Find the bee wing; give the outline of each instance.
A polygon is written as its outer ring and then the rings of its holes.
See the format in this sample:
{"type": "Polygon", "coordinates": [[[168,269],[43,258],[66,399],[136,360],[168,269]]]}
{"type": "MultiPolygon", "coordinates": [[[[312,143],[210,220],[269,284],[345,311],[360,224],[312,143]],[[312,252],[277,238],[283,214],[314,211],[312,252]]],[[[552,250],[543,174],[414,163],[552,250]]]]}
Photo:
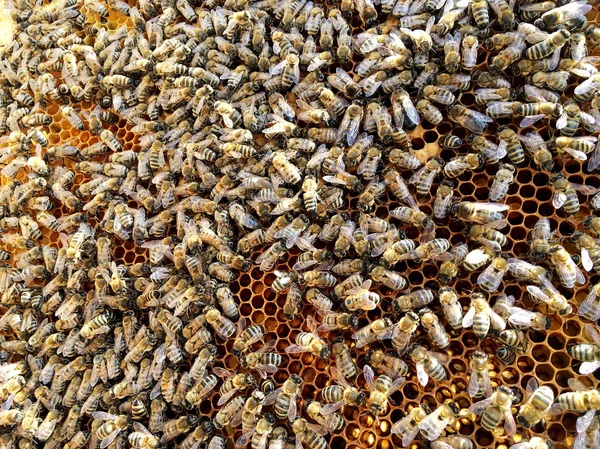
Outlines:
{"type": "Polygon", "coordinates": [[[399,328],[396,323],[393,325],[388,327],[382,331],[377,334],[377,338],[381,340],[386,339],[391,339],[398,335],[399,329],[399,328]]]}
{"type": "Polygon", "coordinates": [[[337,401],[339,402],[327,404],[322,407],[320,413],[323,415],[327,415],[332,413],[340,409],[346,403],[343,401],[337,401]]]}
{"type": "MultiPolygon", "coordinates": [[[[243,447],[247,445],[249,441],[249,438],[253,435],[254,431],[254,429],[251,430],[251,431],[245,434],[242,434],[235,442],[235,447],[243,447]]],[[[268,438],[268,434],[267,434],[260,436],[262,437],[267,436],[268,438]]]]}
{"type": "Polygon", "coordinates": [[[595,361],[593,362],[583,362],[581,365],[579,370],[580,374],[590,374],[597,370],[600,366],[600,361],[595,361]]]}
{"type": "Polygon", "coordinates": [[[363,369],[363,374],[367,385],[369,390],[373,390],[374,378],[374,373],[372,369],[369,365],[365,365],[363,369]]]}
{"type": "Polygon", "coordinates": [[[519,125],[520,127],[525,128],[534,124],[546,116],[544,114],[540,114],[538,115],[528,116],[523,118],[519,125]]]}
{"type": "Polygon", "coordinates": [[[235,372],[220,367],[216,367],[214,368],[213,369],[213,373],[217,376],[222,378],[231,377],[235,376],[235,372]]]}
{"type": "Polygon", "coordinates": [[[479,384],[477,376],[475,373],[472,373],[469,380],[468,387],[468,392],[471,397],[474,397],[479,391],[479,384]]]}
{"type": "Polygon", "coordinates": [[[490,397],[478,402],[471,405],[468,410],[476,415],[480,415],[492,402],[493,398],[490,397]]]}
{"type": "Polygon", "coordinates": [[[516,434],[516,424],[510,408],[509,406],[505,411],[504,416],[504,428],[508,435],[512,436],[516,434]]]}
{"type": "Polygon", "coordinates": [[[220,397],[218,401],[217,405],[222,405],[226,403],[239,391],[239,387],[234,387],[229,391],[225,394],[220,397]]]}
{"type": "Polygon", "coordinates": [[[558,191],[556,191],[553,196],[553,200],[552,202],[554,207],[557,209],[561,208],[565,202],[567,198],[566,194],[562,192],[558,191]]]}
{"type": "Polygon", "coordinates": [[[154,435],[142,424],[140,422],[134,421],[132,425],[134,430],[134,431],[142,433],[148,436],[154,437],[154,435]]]}
{"type": "Polygon", "coordinates": [[[278,368],[276,365],[270,364],[260,364],[256,366],[256,371],[258,372],[262,379],[266,379],[267,378],[269,374],[273,374],[277,372],[278,368]]]}
{"type": "Polygon", "coordinates": [[[594,322],[600,318],[600,307],[595,307],[594,303],[595,303],[597,296],[594,289],[592,289],[580,306],[578,313],[579,315],[592,314],[591,318],[594,322]]]}
{"type": "Polygon", "coordinates": [[[389,390],[388,391],[388,396],[392,394],[398,390],[406,381],[407,380],[403,377],[397,377],[392,383],[389,390]]]}
{"type": "Polygon", "coordinates": [[[425,172],[426,172],[427,168],[428,167],[424,166],[422,167],[410,177],[408,183],[413,184],[418,181],[425,172]]]}
{"type": "Polygon", "coordinates": [[[422,386],[426,386],[428,382],[429,378],[429,376],[425,370],[423,364],[421,363],[417,363],[415,364],[416,368],[417,376],[419,382],[422,386]]]}
{"type": "Polygon", "coordinates": [[[494,251],[499,252],[502,250],[501,246],[498,242],[484,238],[485,237],[481,237],[477,239],[476,240],[476,241],[482,244],[482,245],[491,249],[494,251]]]}
{"type": "Polygon", "coordinates": [[[316,334],[317,328],[318,323],[315,320],[312,315],[309,315],[307,318],[307,324],[309,329],[312,333],[316,334]]]}
{"type": "Polygon", "coordinates": [[[577,183],[570,183],[573,188],[583,194],[587,195],[591,195],[597,193],[597,189],[591,186],[579,184],[577,183]]]}
{"type": "Polygon", "coordinates": [[[518,307],[510,307],[509,310],[510,315],[508,319],[509,322],[517,326],[530,326],[532,322],[535,317],[535,313],[518,307]]]}
{"type": "Polygon", "coordinates": [[[582,266],[583,266],[585,270],[589,272],[593,267],[593,262],[590,257],[588,250],[586,248],[582,248],[581,251],[581,258],[582,266]]]}
{"type": "Polygon", "coordinates": [[[317,263],[317,261],[313,259],[311,260],[301,262],[297,262],[292,266],[293,270],[297,270],[297,271],[306,269],[307,268],[317,263]]]}
{"type": "Polygon", "coordinates": [[[305,347],[295,344],[289,345],[291,346],[286,347],[285,352],[293,354],[294,353],[300,353],[307,352],[307,350],[305,347]]]}
{"type": "Polygon", "coordinates": [[[588,161],[587,170],[591,172],[600,166],[600,141],[598,141],[595,148],[591,154],[589,159],[588,161]]]}
{"type": "Polygon", "coordinates": [[[121,431],[123,429],[118,428],[100,442],[100,449],[104,449],[108,447],[115,439],[121,431]]]}
{"type": "Polygon", "coordinates": [[[290,405],[288,411],[288,417],[289,421],[293,423],[295,421],[297,412],[296,395],[297,394],[293,394],[290,398],[290,405]]]}
{"type": "MultiPolygon", "coordinates": [[[[419,431],[419,428],[415,426],[415,427],[411,429],[407,432],[403,434],[402,439],[402,447],[406,447],[412,443],[417,435],[419,431]]],[[[399,422],[395,424],[399,424],[401,422],[399,422]]]]}
{"type": "Polygon", "coordinates": [[[330,366],[330,373],[334,380],[345,388],[349,388],[351,384],[349,384],[344,376],[338,368],[334,366],[330,366]]]}
{"type": "Polygon", "coordinates": [[[574,378],[569,378],[568,381],[568,386],[574,391],[585,391],[590,389],[584,384],[580,381],[574,378]]]}
{"type": "Polygon", "coordinates": [[[468,311],[463,318],[462,323],[463,328],[467,328],[472,326],[475,313],[475,308],[471,307],[468,311]]]}
{"type": "MultiPolygon", "coordinates": [[[[575,268],[576,276],[576,283],[581,284],[585,284],[586,280],[586,279],[582,271],[573,263],[573,267],[575,268]]],[[[566,267],[563,268],[561,265],[559,272],[563,270],[566,270],[566,267]]]]}
{"type": "Polygon", "coordinates": [[[595,416],[596,412],[595,410],[591,410],[587,412],[583,415],[584,416],[579,417],[576,422],[576,428],[577,432],[585,432],[592,422],[595,416]]]}
{"type": "Polygon", "coordinates": [[[279,387],[266,395],[263,401],[263,405],[270,405],[274,403],[279,395],[281,394],[283,388],[279,387]]]}
{"type": "Polygon", "coordinates": [[[118,418],[118,416],[105,412],[97,411],[92,414],[93,419],[110,420],[114,420],[118,418]]]}

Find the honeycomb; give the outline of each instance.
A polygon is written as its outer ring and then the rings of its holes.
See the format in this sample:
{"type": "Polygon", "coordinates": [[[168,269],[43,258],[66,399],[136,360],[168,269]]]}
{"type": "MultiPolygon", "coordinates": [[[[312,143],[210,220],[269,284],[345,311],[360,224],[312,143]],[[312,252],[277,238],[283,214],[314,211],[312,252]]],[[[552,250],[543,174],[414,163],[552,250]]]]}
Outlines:
{"type": "MultiPolygon", "coordinates": [[[[480,341],[470,328],[452,336],[447,353],[452,359],[447,366],[448,380],[419,386],[412,368],[406,383],[391,397],[393,404],[385,415],[376,418],[362,408],[345,407],[343,413],[347,425],[342,430],[326,437],[330,447],[338,449],[401,447],[401,441],[390,432],[391,426],[413,407],[425,402],[433,408],[451,397],[465,410],[473,402],[466,392],[470,356],[477,349],[493,355],[498,345],[490,337],[480,341]]],[[[549,385],[557,395],[568,390],[569,378],[583,379],[590,386],[598,389],[600,374],[579,376],[579,364],[573,361],[566,349],[569,345],[583,341],[585,322],[576,313],[565,318],[553,314],[551,327],[547,332],[529,331],[528,336],[532,343],[530,354],[518,354],[512,365],[504,365],[492,355],[489,362],[492,386],[506,385],[524,394],[527,381],[533,377],[542,385],[549,385]]],[[[548,174],[541,172],[528,157],[525,164],[518,169],[505,201],[510,207],[507,217],[509,225],[503,231],[509,240],[502,252],[524,259],[529,249],[530,231],[540,218],[547,217],[558,235],[567,237],[575,231],[578,223],[593,212],[583,200],[580,211],[575,217],[567,218],[552,206],[552,189],[548,183],[548,174]]],[[[299,252],[294,248],[286,260],[265,274],[256,266],[241,274],[229,286],[239,305],[240,315],[265,328],[265,341],[277,339],[277,352],[283,354],[299,332],[308,330],[305,318],[317,315],[311,304],[304,304],[300,315],[291,320],[282,317],[285,293],[276,294],[272,289],[276,270],[291,271],[299,252]]],[[[455,431],[471,438],[477,448],[505,448],[530,436],[539,436],[552,442],[554,449],[572,448],[578,415],[568,412],[549,419],[545,426],[539,424],[529,431],[519,428],[515,438],[509,438],[503,431],[489,432],[463,413],[455,431]]],[[[299,398],[299,411],[309,400],[320,399],[319,391],[331,382],[327,361],[304,354],[286,356],[290,358],[273,377],[278,386],[294,373],[304,380],[299,398]]],[[[465,140],[468,136],[467,131],[446,120],[435,126],[425,120],[409,133],[414,149],[423,151],[426,159],[439,154],[445,161],[469,151],[464,145],[457,150],[440,149],[438,141],[449,132],[465,140]]],[[[100,138],[88,131],[77,131],[63,117],[56,102],[49,102],[43,112],[53,117],[52,125],[43,128],[48,135],[49,146],[70,142],[80,148],[96,144],[100,138]]],[[[485,165],[479,170],[467,171],[455,180],[455,195],[465,201],[478,201],[487,196],[498,166],[485,165]]],[[[438,265],[430,263],[424,265],[409,262],[400,264],[395,268],[408,279],[411,289],[438,288],[438,265]]],[[[115,263],[129,265],[148,261],[148,250],[112,236],[115,263]]],[[[561,172],[572,182],[600,188],[598,175],[584,173],[582,162],[563,158],[561,172]]],[[[389,211],[401,205],[391,193],[386,192],[374,211],[377,217],[388,219],[405,230],[407,238],[418,239],[419,230],[390,217],[389,211]]],[[[436,224],[436,237],[448,239],[453,245],[466,242],[464,223],[450,219],[436,224]]],[[[382,297],[381,306],[360,316],[359,328],[393,311],[390,303],[397,293],[380,285],[376,290],[382,297]]],[[[479,270],[469,276],[463,274],[449,284],[459,295],[464,312],[469,308],[470,294],[475,288],[479,270]]],[[[139,137],[123,117],[117,123],[108,127],[124,144],[124,148],[140,152],[139,137]]],[[[560,291],[573,305],[581,303],[592,285],[600,282],[600,274],[589,274],[587,283],[570,290],[557,286],[560,291]]],[[[508,276],[503,281],[504,293],[514,296],[521,307],[531,309],[534,305],[519,282],[508,276]]],[[[498,119],[488,127],[485,136],[493,136],[499,126],[509,126],[520,134],[536,129],[545,139],[551,135],[546,127],[519,128],[519,119],[498,119]]],[[[231,352],[232,338],[220,345],[215,365],[241,371],[237,358],[231,352]]],[[[97,23],[112,31],[124,25],[131,30],[133,26],[128,17],[111,10],[106,23],[97,23]]],[[[93,178],[78,172],[75,161],[65,158],[51,165],[62,165],[77,172],[71,191],[93,178]]],[[[218,395],[216,390],[210,399],[200,403],[199,417],[215,417],[218,395]]],[[[474,91],[457,92],[457,103],[470,108],[475,104],[474,91]]],[[[358,215],[357,194],[350,194],[343,209],[354,218],[358,215]]],[[[365,351],[356,349],[349,333],[344,333],[358,366],[363,366],[365,351]]],[[[60,248],[59,232],[45,232],[40,243],[60,248]]],[[[492,58],[481,47],[474,70],[485,70],[492,58]]],[[[420,209],[431,216],[434,197],[418,199],[420,209]]],[[[54,206],[50,211],[56,218],[74,212],[54,201],[54,206]]],[[[226,428],[229,449],[242,432],[226,428]]],[[[76,105],[79,110],[91,112],[96,104],[84,102],[76,105]]],[[[422,449],[429,446],[418,437],[409,447],[422,449]]],[[[353,34],[364,28],[358,17],[352,23],[353,34]]],[[[588,17],[589,23],[596,23],[598,11],[596,5],[588,17]]],[[[416,340],[429,347],[428,340],[419,329],[416,340]]],[[[561,98],[565,102],[573,93],[574,85],[570,85],[561,98]]],[[[388,341],[371,344],[383,349],[392,349],[388,341]]],[[[357,62],[352,61],[345,68],[352,74],[357,62]]],[[[251,259],[255,260],[264,247],[253,250],[251,259]]],[[[26,183],[26,173],[20,172],[16,178],[26,183]]],[[[99,218],[90,215],[90,224],[95,227],[99,218]]],[[[148,317],[138,312],[139,322],[146,322],[148,317]]],[[[363,379],[359,375],[358,386],[365,388],[363,379]]],[[[177,417],[176,411],[171,409],[169,418],[177,417]]],[[[565,247],[573,252],[575,248],[564,242],[565,247]]],[[[327,13],[332,6],[325,3],[324,8],[327,13]]],[[[517,412],[518,402],[513,404],[513,413],[517,412]]],[[[2,244],[2,249],[15,252],[2,244]]],[[[317,248],[326,247],[319,241],[317,248]]]]}

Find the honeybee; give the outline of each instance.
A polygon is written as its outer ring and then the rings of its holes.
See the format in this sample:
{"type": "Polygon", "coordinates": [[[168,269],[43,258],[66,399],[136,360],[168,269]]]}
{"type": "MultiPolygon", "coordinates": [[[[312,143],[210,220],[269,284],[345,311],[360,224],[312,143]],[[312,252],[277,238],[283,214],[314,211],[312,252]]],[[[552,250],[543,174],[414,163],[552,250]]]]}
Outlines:
{"type": "Polygon", "coordinates": [[[388,316],[374,321],[352,334],[352,339],[356,341],[356,346],[360,348],[372,342],[376,339],[380,339],[380,340],[393,338],[398,332],[397,326],[388,316]]]}
{"type": "Polygon", "coordinates": [[[481,415],[481,423],[482,427],[490,431],[497,427],[503,419],[504,421],[504,428],[507,434],[513,436],[516,432],[516,425],[512,413],[511,408],[514,397],[512,390],[504,386],[499,386],[490,397],[474,404],[468,410],[477,415],[481,415]]]}
{"type": "Polygon", "coordinates": [[[442,381],[447,379],[447,373],[443,364],[447,363],[449,359],[445,354],[438,353],[426,350],[422,345],[414,344],[410,350],[409,354],[414,363],[415,363],[418,381],[422,386],[426,386],[430,377],[435,380],[442,381]]]}
{"type": "Polygon", "coordinates": [[[551,407],[554,401],[554,393],[551,387],[547,386],[539,386],[535,378],[531,378],[527,383],[526,388],[527,398],[525,403],[520,408],[517,417],[517,422],[525,428],[531,428],[544,419],[551,407]]]}
{"type": "Polygon", "coordinates": [[[365,393],[359,392],[357,388],[353,387],[347,382],[345,377],[340,370],[335,367],[331,367],[330,371],[332,378],[339,384],[326,386],[321,392],[324,401],[329,402],[321,408],[320,413],[324,415],[327,415],[338,410],[344,405],[355,406],[363,406],[366,402],[366,398],[365,393]]]}
{"type": "Polygon", "coordinates": [[[562,29],[549,35],[547,39],[529,48],[525,52],[525,57],[529,59],[541,59],[546,57],[566,44],[571,34],[570,32],[564,29],[562,29]]]}
{"type": "Polygon", "coordinates": [[[555,244],[549,249],[550,257],[550,262],[555,268],[559,276],[562,285],[567,288],[573,288],[575,284],[585,284],[585,277],[582,272],[573,260],[569,252],[563,247],[561,245],[555,244]]]}
{"type": "Polygon", "coordinates": [[[492,260],[490,264],[479,276],[477,280],[478,285],[484,290],[488,292],[492,292],[496,291],[502,282],[504,276],[508,270],[508,260],[504,257],[497,257],[492,260]]]}
{"type": "Polygon", "coordinates": [[[506,225],[506,222],[502,213],[504,211],[510,209],[510,206],[499,203],[484,203],[460,202],[452,206],[451,211],[451,215],[465,221],[473,223],[486,225],[495,229],[500,229],[506,225]]]}
{"type": "Polygon", "coordinates": [[[500,201],[505,197],[508,192],[508,190],[514,179],[515,169],[512,165],[508,164],[502,164],[493,181],[489,196],[490,200],[495,202],[500,201]]]}
{"type": "Polygon", "coordinates": [[[314,427],[303,418],[297,418],[292,425],[292,429],[296,437],[295,440],[296,447],[303,447],[304,444],[311,449],[325,449],[328,443],[314,428],[314,427]]]}
{"type": "Polygon", "coordinates": [[[572,313],[572,308],[566,299],[554,286],[548,279],[539,275],[538,280],[540,283],[541,287],[529,285],[526,288],[529,293],[534,300],[540,301],[546,305],[550,313],[557,313],[560,315],[567,315],[572,313]]]}
{"type": "Polygon", "coordinates": [[[498,331],[504,330],[506,326],[505,322],[490,306],[484,295],[480,293],[474,293],[471,297],[471,306],[469,310],[465,315],[463,319],[463,328],[467,328],[473,326],[474,333],[480,338],[484,338],[488,333],[491,327],[498,331]]]}
{"type": "Polygon", "coordinates": [[[346,379],[354,378],[357,374],[357,368],[350,352],[349,348],[345,342],[344,338],[340,336],[332,341],[332,351],[337,369],[346,379]]]}
{"type": "Polygon", "coordinates": [[[386,414],[388,407],[388,403],[389,397],[403,385],[405,380],[402,376],[394,380],[385,374],[380,376],[376,379],[374,379],[374,373],[369,365],[365,365],[363,372],[366,384],[370,393],[368,401],[368,406],[370,410],[374,415],[378,416],[386,414]]]}
{"type": "Polygon", "coordinates": [[[471,373],[468,385],[468,392],[470,397],[483,397],[481,396],[490,397],[492,394],[492,389],[490,381],[488,365],[488,356],[482,352],[476,351],[471,356],[470,363],[471,373]]]}
{"type": "Polygon", "coordinates": [[[450,120],[467,129],[476,134],[483,134],[486,128],[488,123],[493,121],[492,119],[485,115],[467,108],[461,105],[454,105],[450,110],[448,114],[450,120]]]}
{"type": "Polygon", "coordinates": [[[101,445],[107,446],[111,444],[120,433],[126,430],[130,425],[130,421],[128,415],[114,415],[103,412],[94,412],[91,416],[95,419],[99,419],[106,420],[106,422],[100,426],[96,432],[97,437],[102,440],[101,445]]]}
{"type": "Polygon", "coordinates": [[[445,403],[440,405],[431,413],[426,416],[418,425],[419,430],[423,437],[430,441],[434,441],[438,439],[446,427],[453,425],[458,418],[459,409],[457,404],[452,401],[448,401],[445,403]]]}
{"type": "Polygon", "coordinates": [[[600,367],[600,360],[598,360],[599,351],[600,335],[596,329],[588,323],[585,327],[585,334],[591,341],[591,343],[583,343],[577,344],[567,349],[569,353],[575,360],[583,361],[578,371],[582,374],[587,374],[592,373],[600,367]]]}
{"type": "Polygon", "coordinates": [[[509,313],[508,320],[513,326],[518,327],[531,328],[537,330],[546,330],[550,328],[551,324],[550,318],[544,314],[522,309],[518,307],[510,307],[508,311],[509,313]]]}
{"type": "Polygon", "coordinates": [[[433,211],[434,217],[440,220],[446,218],[449,212],[453,198],[454,190],[454,184],[452,181],[444,180],[440,183],[437,191],[433,206],[433,211]]]}
{"type": "Polygon", "coordinates": [[[457,156],[450,160],[443,168],[444,175],[448,178],[456,178],[462,175],[465,171],[470,170],[470,171],[478,169],[482,167],[484,162],[484,157],[480,154],[471,153],[466,155],[457,156]]]}
{"type": "Polygon", "coordinates": [[[536,132],[526,133],[526,136],[517,135],[518,138],[524,143],[527,150],[532,156],[536,165],[546,171],[551,171],[554,167],[554,163],[552,155],[547,148],[546,141],[536,132]]]}
{"type": "Polygon", "coordinates": [[[589,389],[580,382],[572,378],[567,381],[570,388],[575,391],[560,394],[556,399],[556,404],[563,410],[580,411],[589,412],[577,419],[578,428],[585,427],[586,422],[590,422],[598,409],[600,409],[600,398],[599,391],[594,389],[589,389]]]}
{"type": "Polygon", "coordinates": [[[402,438],[402,446],[405,447],[410,445],[419,432],[419,425],[431,412],[431,410],[427,404],[424,403],[412,408],[407,415],[392,425],[390,432],[399,436],[402,438]]]}
{"type": "Polygon", "coordinates": [[[400,377],[404,377],[408,372],[408,366],[404,361],[391,355],[385,354],[379,350],[370,350],[365,359],[365,362],[377,370],[382,372],[393,379],[400,377]]]}
{"type": "Polygon", "coordinates": [[[317,324],[312,316],[307,317],[307,324],[310,332],[302,332],[297,335],[295,340],[295,344],[289,346],[285,349],[286,353],[298,353],[309,352],[315,356],[324,359],[330,358],[329,357],[331,350],[324,340],[318,337],[317,324]]]}
{"type": "Polygon", "coordinates": [[[596,189],[593,187],[569,182],[565,177],[559,174],[555,174],[549,179],[549,183],[552,185],[554,192],[552,204],[557,209],[562,207],[567,214],[572,215],[577,214],[580,208],[579,200],[577,195],[577,191],[587,195],[596,193],[596,189]]]}
{"type": "Polygon", "coordinates": [[[530,245],[530,250],[529,254],[532,259],[537,260],[543,259],[550,249],[550,240],[554,233],[551,229],[550,223],[547,218],[541,218],[536,223],[532,231],[532,239],[530,245]]]}
{"type": "MultiPolygon", "coordinates": [[[[525,442],[518,443],[509,447],[509,449],[547,449],[551,446],[548,441],[542,438],[536,437],[532,437],[529,441],[525,442]]],[[[575,445],[575,447],[581,447],[576,445],[575,445]]]]}
{"type": "Polygon", "coordinates": [[[296,398],[300,390],[302,383],[302,379],[296,375],[291,375],[283,384],[282,386],[266,395],[262,405],[275,404],[274,411],[276,416],[280,419],[289,419],[290,423],[296,420],[297,409],[296,398]]]}

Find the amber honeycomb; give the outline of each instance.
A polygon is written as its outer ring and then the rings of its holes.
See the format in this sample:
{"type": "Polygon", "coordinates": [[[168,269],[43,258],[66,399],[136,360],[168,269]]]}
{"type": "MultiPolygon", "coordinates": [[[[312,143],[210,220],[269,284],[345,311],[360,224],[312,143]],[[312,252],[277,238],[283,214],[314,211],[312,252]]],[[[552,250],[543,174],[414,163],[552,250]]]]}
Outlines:
{"type": "MultiPolygon", "coordinates": [[[[404,386],[391,397],[393,402],[386,415],[376,418],[361,408],[345,407],[343,414],[347,424],[342,430],[327,437],[330,447],[338,449],[402,447],[400,439],[390,433],[391,426],[413,407],[424,402],[434,408],[448,398],[453,398],[465,410],[473,402],[466,392],[470,355],[477,349],[490,354],[490,374],[493,387],[503,384],[525,393],[525,385],[531,377],[552,388],[556,395],[568,390],[567,381],[573,377],[598,389],[600,374],[580,377],[577,365],[567,353],[566,347],[582,340],[585,322],[574,313],[566,319],[554,314],[551,328],[546,332],[529,331],[532,346],[530,354],[517,354],[514,364],[504,365],[493,355],[498,345],[490,338],[480,341],[469,328],[452,337],[447,353],[452,358],[447,367],[448,380],[420,386],[412,369],[404,386]]],[[[575,225],[592,213],[581,196],[582,207],[576,217],[569,219],[551,205],[552,190],[546,174],[539,171],[527,157],[524,167],[519,167],[506,199],[511,208],[508,214],[508,227],[503,230],[509,240],[502,252],[524,259],[529,249],[530,230],[540,218],[546,217],[562,237],[574,233],[575,225]]],[[[282,309],[286,293],[276,294],[271,289],[275,270],[291,271],[298,253],[295,249],[285,263],[280,263],[270,272],[264,273],[256,266],[229,285],[239,304],[240,315],[265,328],[265,341],[277,338],[277,351],[283,353],[300,331],[306,330],[306,316],[317,314],[312,306],[305,304],[301,315],[290,321],[283,317],[282,309]]],[[[471,438],[477,448],[505,448],[524,438],[539,436],[553,442],[553,449],[565,449],[572,446],[578,414],[567,412],[548,421],[545,427],[539,424],[530,431],[520,429],[513,439],[507,437],[501,428],[496,434],[486,430],[467,416],[462,416],[456,431],[471,438]]],[[[299,399],[299,411],[307,400],[320,399],[319,391],[330,383],[327,361],[304,354],[292,355],[273,377],[278,386],[293,373],[301,376],[304,383],[299,399]]],[[[441,150],[438,144],[440,137],[451,132],[464,139],[468,133],[447,120],[436,127],[425,121],[409,133],[414,149],[423,151],[425,157],[440,155],[445,160],[469,151],[465,144],[458,150],[441,150]]],[[[71,141],[80,148],[97,143],[98,137],[87,131],[81,132],[71,127],[62,117],[57,104],[50,103],[45,111],[53,117],[53,123],[45,128],[51,146],[71,141]]],[[[455,195],[465,201],[476,201],[487,196],[498,166],[486,166],[473,172],[468,171],[455,180],[455,195]]],[[[412,289],[427,287],[437,289],[437,266],[433,264],[420,265],[410,262],[394,268],[406,276],[412,289]]],[[[147,261],[147,250],[112,236],[115,262],[129,265],[147,261]]],[[[561,171],[570,181],[600,188],[598,175],[585,173],[580,162],[570,159],[564,161],[561,171]]],[[[466,241],[463,223],[447,219],[436,225],[436,236],[448,239],[454,245],[466,241]]],[[[459,295],[464,312],[469,306],[469,295],[475,288],[479,270],[469,276],[462,274],[450,284],[459,295]]],[[[377,288],[383,300],[380,307],[361,316],[359,328],[391,311],[391,301],[396,295],[384,286],[377,288]]],[[[117,124],[108,127],[124,144],[124,148],[138,150],[139,140],[122,118],[117,124]]],[[[587,283],[570,290],[558,287],[562,294],[574,304],[581,304],[591,285],[600,282],[600,274],[590,274],[587,283]]],[[[533,307],[533,303],[518,282],[507,275],[503,283],[504,292],[515,297],[522,307],[533,307]]],[[[507,125],[522,134],[535,129],[546,139],[548,132],[545,128],[519,128],[519,120],[500,119],[489,126],[486,135],[492,136],[498,127],[507,125]]],[[[220,345],[216,365],[239,370],[237,359],[230,351],[232,339],[220,345]]],[[[401,205],[390,193],[386,193],[373,212],[380,218],[388,218],[390,210],[401,205]]],[[[210,400],[203,401],[199,408],[199,417],[212,417],[216,414],[218,395],[216,390],[210,400]]],[[[112,11],[105,26],[112,31],[123,25],[132,28],[130,18],[112,11]]],[[[468,107],[474,104],[473,89],[459,94],[456,102],[468,107]]],[[[60,244],[57,233],[46,232],[41,242],[58,248],[60,244]]],[[[352,340],[347,338],[356,362],[363,366],[365,351],[356,349],[352,340]]],[[[486,69],[491,56],[481,48],[476,69],[486,69]]],[[[344,209],[356,218],[357,196],[351,196],[344,209]]],[[[432,214],[433,197],[419,200],[420,210],[432,214]]],[[[57,217],[74,212],[54,202],[56,207],[50,211],[57,217]]],[[[419,231],[412,226],[401,225],[409,238],[418,239],[419,231]]],[[[71,191],[75,190],[90,177],[77,173],[71,191]]],[[[229,429],[229,449],[241,432],[229,429]]],[[[94,104],[83,103],[73,105],[78,109],[92,111],[94,104]]],[[[597,22],[598,9],[596,5],[588,17],[589,22],[597,22]]],[[[416,340],[428,347],[429,342],[419,329],[416,340]]],[[[65,164],[69,169],[76,170],[75,163],[66,159],[52,165],[65,164]]],[[[418,438],[409,446],[414,449],[428,446],[418,438]]],[[[354,32],[363,27],[360,18],[352,22],[354,32]]],[[[564,92],[562,101],[573,94],[574,84],[564,92]]],[[[353,61],[342,67],[351,72],[357,63],[353,61]]],[[[379,347],[392,349],[386,342],[378,342],[379,347]]],[[[259,248],[252,253],[253,260],[263,248],[259,248]]],[[[512,410],[515,415],[519,404],[515,403],[512,410]]],[[[392,217],[391,222],[400,227],[400,223],[392,217]]],[[[95,226],[96,218],[92,216],[89,221],[95,226]]],[[[363,387],[363,379],[359,377],[358,384],[363,387]]]]}

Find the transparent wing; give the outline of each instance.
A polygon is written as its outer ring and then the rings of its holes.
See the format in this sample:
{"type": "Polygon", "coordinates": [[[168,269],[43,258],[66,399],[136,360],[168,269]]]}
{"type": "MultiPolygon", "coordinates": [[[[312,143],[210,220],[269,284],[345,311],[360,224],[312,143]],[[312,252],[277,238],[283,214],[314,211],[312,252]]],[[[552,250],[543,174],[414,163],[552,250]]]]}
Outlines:
{"type": "Polygon", "coordinates": [[[488,398],[471,405],[468,410],[473,413],[477,415],[480,415],[492,402],[493,398],[488,398]]]}

